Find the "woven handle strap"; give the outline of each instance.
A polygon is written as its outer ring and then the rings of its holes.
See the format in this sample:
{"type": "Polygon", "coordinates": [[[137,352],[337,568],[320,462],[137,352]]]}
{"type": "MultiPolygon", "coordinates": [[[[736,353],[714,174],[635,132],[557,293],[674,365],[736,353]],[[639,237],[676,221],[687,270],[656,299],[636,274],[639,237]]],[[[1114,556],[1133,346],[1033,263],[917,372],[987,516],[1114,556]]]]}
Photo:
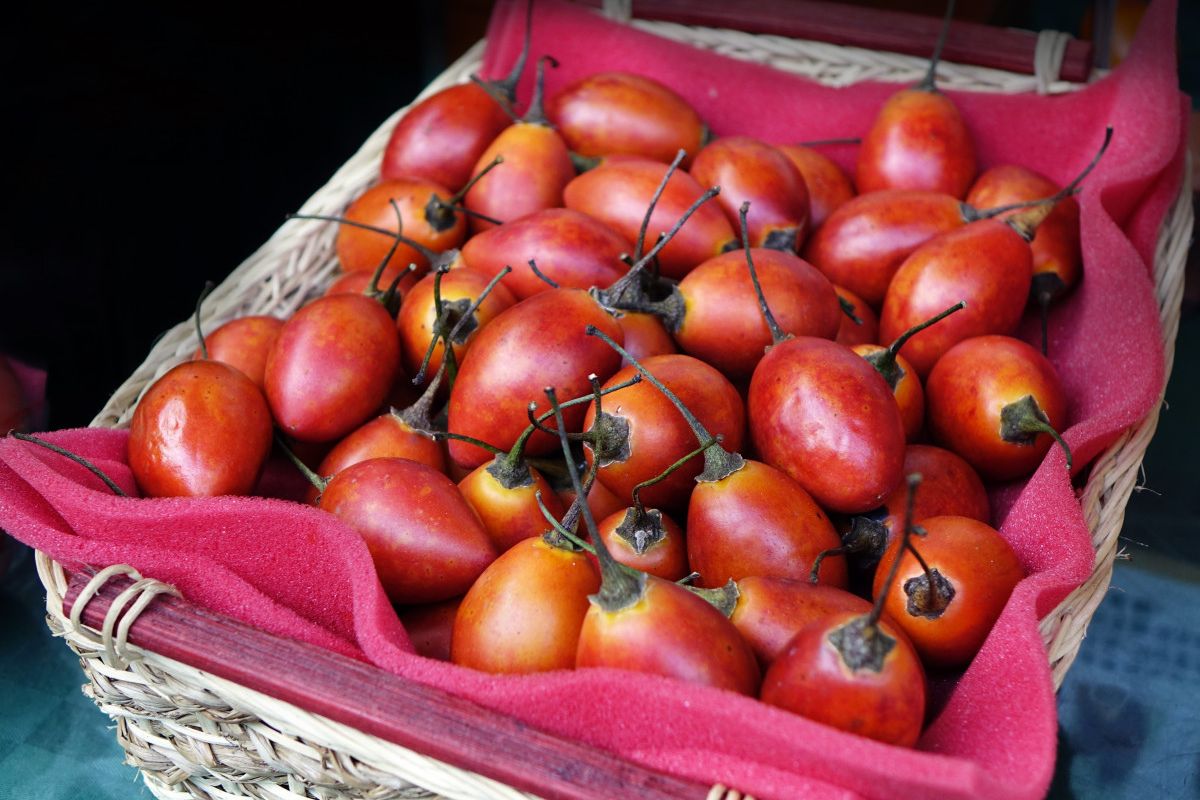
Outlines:
{"type": "Polygon", "coordinates": [[[1062,32],[1050,30],[1044,30],[1039,33],[1035,49],[1034,60],[1034,70],[1037,83],[1037,91],[1040,95],[1049,93],[1052,84],[1057,83],[1060,79],[1061,70],[1071,36],[1062,32]]]}
{"type": "Polygon", "coordinates": [[[110,580],[121,576],[130,577],[135,581],[114,599],[105,617],[100,636],[104,652],[102,659],[109,666],[124,669],[136,656],[128,651],[127,644],[129,630],[138,617],[155,597],[162,594],[181,596],[176,588],[154,579],[144,578],[133,568],[127,565],[113,565],[94,575],[74,602],[69,615],[69,624],[74,631],[83,631],[81,617],[87,605],[110,580]]]}

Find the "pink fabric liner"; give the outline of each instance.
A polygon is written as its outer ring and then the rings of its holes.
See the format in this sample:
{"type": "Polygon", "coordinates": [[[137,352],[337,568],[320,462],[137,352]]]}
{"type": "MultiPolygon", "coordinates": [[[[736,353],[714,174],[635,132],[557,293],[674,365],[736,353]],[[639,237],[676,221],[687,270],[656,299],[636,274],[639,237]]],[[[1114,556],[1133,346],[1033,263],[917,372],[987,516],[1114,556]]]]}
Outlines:
{"type": "MultiPolygon", "coordinates": [[[[1002,530],[1029,569],[980,654],[960,679],[939,681],[948,697],[915,750],[896,748],[839,732],[740,696],[655,677],[608,670],[585,670],[528,677],[496,677],[415,656],[379,585],[365,547],[356,535],[327,514],[299,504],[260,498],[126,500],[112,496],[94,477],[70,462],[20,441],[0,440],[0,526],[67,565],[124,563],[179,587],[188,600],[272,632],[324,646],[410,679],[437,686],[548,731],[609,749],[637,762],[700,781],[730,785],[761,798],[844,797],[1032,798],[1045,794],[1053,772],[1056,742],[1055,699],[1037,621],[1089,575],[1094,557],[1079,505],[1056,448],[1027,482],[996,491],[1002,530]]],[[[1064,183],[1092,157],[1107,123],[1116,127],[1112,149],[1081,191],[1085,272],[1083,282],[1052,316],[1050,351],[1072,397],[1072,426],[1065,432],[1080,468],[1157,403],[1164,381],[1158,313],[1152,289],[1150,262],[1158,229],[1180,183],[1187,103],[1176,87],[1173,2],[1156,2],[1148,13],[1129,59],[1112,75],[1079,93],[1056,97],[953,94],[976,138],[982,168],[1002,162],[1022,163],[1064,183]]],[[[746,133],[776,143],[859,134],[895,85],[868,84],[836,90],[661,40],[605,20],[589,11],[557,2],[538,2],[533,55],[550,52],[563,63],[547,77],[550,92],[593,70],[620,69],[653,75],[685,96],[719,134],[746,133]]],[[[47,437],[92,459],[131,493],[135,489],[126,463],[124,431],[76,430],[47,437]]],[[[516,2],[500,2],[491,23],[486,73],[505,72],[520,47],[524,9],[516,2]]],[[[855,149],[843,146],[829,151],[849,168],[855,149]]],[[[273,470],[264,484],[277,487],[288,482],[273,470]]]]}

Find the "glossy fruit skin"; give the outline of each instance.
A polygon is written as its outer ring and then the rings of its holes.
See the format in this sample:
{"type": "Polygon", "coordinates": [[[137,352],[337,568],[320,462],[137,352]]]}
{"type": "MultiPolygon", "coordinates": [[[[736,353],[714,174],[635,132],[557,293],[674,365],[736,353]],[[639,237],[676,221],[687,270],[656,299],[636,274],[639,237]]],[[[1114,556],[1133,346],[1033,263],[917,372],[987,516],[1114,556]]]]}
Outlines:
{"type": "MultiPolygon", "coordinates": [[[[713,365],[732,380],[740,381],[749,377],[772,341],[770,330],[761,311],[747,264],[744,250],[738,249],[707,260],[686,276],[678,288],[685,305],[682,323],[674,333],[676,340],[684,351],[713,365]]],[[[815,268],[794,254],[770,249],[754,248],[751,253],[764,295],[778,324],[788,334],[833,339],[843,316],[832,284],[815,268]]]]}
{"type": "Polygon", "coordinates": [[[808,188],[803,177],[790,160],[778,150],[760,141],[744,136],[720,137],[707,145],[696,156],[689,171],[701,186],[721,186],[722,190],[717,199],[731,225],[740,230],[739,210],[744,202],[752,203],[746,217],[751,247],[770,247],[780,250],[796,252],[810,229],[810,204],[808,188]]]}
{"type": "Polygon", "coordinates": [[[597,522],[599,533],[612,555],[618,562],[668,581],[678,581],[690,573],[683,528],[668,515],[656,512],[662,527],[662,538],[646,547],[639,554],[636,544],[623,536],[617,530],[632,512],[633,508],[625,508],[597,522]]]}
{"type": "Polygon", "coordinates": [[[885,658],[880,673],[867,669],[850,670],[829,640],[829,634],[862,614],[843,612],[825,618],[801,629],[767,670],[760,695],[762,701],[834,727],[887,743],[912,747],[919,738],[925,715],[925,679],[923,667],[912,646],[894,626],[883,620],[878,626],[895,640],[895,645],[885,658]]]}
{"type": "MultiPolygon", "coordinates": [[[[576,172],[566,145],[556,130],[546,124],[519,122],[507,128],[492,142],[476,164],[475,173],[479,173],[499,155],[505,160],[481,179],[467,192],[463,203],[471,210],[505,222],[540,211],[561,206],[564,187],[575,177],[576,172]]],[[[469,223],[473,231],[480,232],[493,228],[494,224],[472,216],[469,223]]]]}
{"type": "Polygon", "coordinates": [[[960,199],[964,197],[976,174],[976,161],[973,140],[960,113],[951,99],[940,92],[909,88],[896,93],[887,100],[863,139],[856,167],[855,182],[861,194],[888,189],[918,189],[945,193],[960,199]]]}
{"type": "Polygon", "coordinates": [[[620,259],[621,254],[632,253],[632,243],[607,225],[583,213],[556,207],[521,217],[471,237],[463,247],[463,256],[470,268],[490,277],[508,265],[514,269],[502,282],[519,300],[550,289],[549,285],[533,273],[528,264],[529,260],[535,260],[540,271],[564,288],[608,287],[629,269],[620,259]]]}
{"type": "MultiPolygon", "coordinates": [[[[841,543],[827,515],[797,482],[778,469],[759,461],[747,460],[742,468],[719,481],[697,483],[688,507],[687,526],[688,559],[692,569],[700,573],[698,585],[713,588],[751,576],[774,577],[807,580],[815,558],[822,551],[838,547],[841,543]]],[[[830,556],[821,563],[820,583],[843,588],[847,583],[846,563],[842,556],[830,556]]]]}
{"type": "MultiPolygon", "coordinates": [[[[667,164],[641,159],[625,157],[608,159],[601,165],[578,176],[566,186],[563,197],[566,207],[587,214],[604,222],[628,240],[635,243],[649,203],[667,171],[667,164]]],[[[659,254],[662,275],[679,280],[697,265],[734,245],[737,236],[718,204],[710,201],[701,206],[659,254]]],[[[659,235],[669,231],[690,205],[702,196],[705,190],[687,173],[675,171],[652,214],[645,241],[646,252],[653,247],[659,235]]]]}
{"type": "MultiPolygon", "coordinates": [[[[606,460],[598,470],[597,480],[627,504],[636,484],[654,477],[698,447],[695,434],[671,401],[647,380],[603,397],[602,410],[625,421],[628,426],[628,450],[619,457],[606,460]]],[[[732,451],[740,450],[745,434],[745,411],[743,402],[735,387],[713,367],[691,356],[672,354],[645,359],[643,367],[670,388],[714,436],[722,436],[722,446],[732,451]]],[[[640,495],[644,505],[668,510],[683,509],[695,484],[694,478],[703,470],[703,459],[697,456],[664,480],[643,490],[640,495]]],[[[606,381],[605,388],[628,381],[639,373],[635,367],[623,368],[606,381]]],[[[587,407],[582,428],[590,429],[595,419],[594,402],[587,407]]],[[[594,448],[585,444],[584,453],[590,466],[594,458],[594,448]]]]}
{"type": "MultiPolygon", "coordinates": [[[[905,551],[898,573],[885,602],[885,611],[897,626],[904,630],[924,662],[931,667],[954,668],[966,666],[982,645],[1016,585],[1026,576],[1014,551],[998,532],[987,524],[965,517],[942,516],[923,519],[921,526],[927,533],[912,542],[931,569],[936,569],[953,587],[955,594],[936,620],[909,612],[905,584],[912,579],[924,578],[922,567],[911,553],[905,551]]],[[[896,556],[899,540],[893,542],[877,569],[874,591],[878,594],[896,556]]]]}
{"type": "Polygon", "coordinates": [[[456,597],[439,603],[407,606],[396,609],[397,613],[416,652],[421,656],[449,662],[452,634],[454,621],[462,598],[456,597]]]}
{"type": "Polygon", "coordinates": [[[834,289],[838,296],[848,302],[853,308],[855,315],[861,320],[861,324],[854,322],[847,314],[843,313],[839,326],[835,341],[848,347],[853,347],[860,344],[875,344],[879,343],[878,317],[874,310],[855,294],[835,284],[834,289]]]}
{"type": "MultiPolygon", "coordinates": [[[[616,318],[624,334],[624,349],[635,359],[642,361],[653,356],[673,354],[678,352],[674,338],[667,331],[661,320],[653,314],[628,311],[623,311],[616,318]]],[[[628,365],[628,361],[623,358],[622,365],[628,365]]]]}
{"type": "Polygon", "coordinates": [[[874,368],[848,348],[823,339],[799,337],[775,345],[762,360],[751,381],[748,402],[751,436],[762,459],[792,476],[825,508],[849,514],[873,509],[901,480],[905,441],[901,416],[889,386],[874,368]]]}
{"type": "MultiPolygon", "coordinates": [[[[896,360],[901,376],[892,391],[901,413],[906,441],[914,441],[921,431],[924,421],[925,407],[924,392],[920,380],[912,366],[903,356],[896,355],[896,360]]],[[[853,351],[864,358],[869,355],[886,352],[888,348],[877,344],[867,344],[851,347],[853,351]]]]}
{"type": "MultiPolygon", "coordinates": [[[[986,490],[977,472],[960,456],[949,450],[931,445],[911,444],[905,449],[904,474],[919,473],[923,479],[914,501],[913,518],[916,524],[929,517],[950,515],[967,517],[986,523],[990,518],[990,504],[986,490]]],[[[898,531],[903,524],[907,498],[907,485],[900,485],[883,500],[880,522],[891,532],[898,531]]]]}
{"type": "Polygon", "coordinates": [[[319,298],[295,313],[285,324],[267,360],[264,376],[267,400],[277,424],[287,435],[303,441],[330,441],[344,437],[377,411],[390,389],[399,366],[400,348],[394,322],[379,302],[363,295],[343,294],[319,298]]]}
{"type": "MultiPolygon", "coordinates": [[[[547,408],[544,388],[554,386],[563,401],[590,393],[588,374],[595,373],[603,382],[617,370],[621,357],[598,338],[586,335],[587,325],[593,325],[619,343],[623,340],[619,324],[589,295],[580,289],[556,289],[533,296],[511,307],[482,329],[462,362],[449,407],[448,430],[478,438],[507,451],[528,424],[527,406],[536,401],[540,413],[547,408]]],[[[492,453],[460,441],[449,442],[449,454],[460,466],[474,467],[491,459],[492,453]]],[[[556,438],[540,431],[533,434],[526,448],[527,455],[541,455],[560,447],[556,438]]],[[[570,430],[579,430],[585,410],[580,406],[564,409],[564,418],[570,430]]]]}
{"type": "Polygon", "coordinates": [[[729,620],[706,601],[680,586],[648,575],[644,596],[632,606],[613,612],[606,612],[593,602],[586,615],[580,633],[575,667],[611,667],[655,674],[752,695],[758,690],[760,674],[755,657],[729,620]]]}
{"type": "MultiPolygon", "coordinates": [[[[1034,281],[1050,280],[1050,300],[1063,294],[1077,283],[1081,272],[1080,212],[1078,201],[1071,196],[1057,202],[1047,218],[1040,223],[1030,244],[1032,252],[1034,281]]],[[[977,208],[984,209],[1049,197],[1058,192],[1061,187],[1038,173],[1018,165],[1001,165],[989,169],[978,177],[967,196],[967,202],[977,208]]],[[[1018,213],[1015,209],[1002,218],[1018,213]]]]}
{"type": "Polygon", "coordinates": [[[573,668],[581,626],[590,606],[587,596],[599,591],[600,575],[584,552],[573,552],[550,546],[539,537],[520,542],[501,555],[475,582],[465,596],[455,620],[450,659],[457,664],[492,673],[527,673],[573,668]]]}
{"type": "Polygon", "coordinates": [[[843,612],[865,614],[871,610],[871,603],[841,588],[779,577],[746,576],[737,581],[739,597],[730,619],[750,646],[764,669],[782,653],[796,633],[811,623],[833,614],[843,612]]]}
{"type": "Polygon", "coordinates": [[[425,465],[403,458],[376,458],[354,464],[332,477],[321,496],[319,507],[334,514],[361,535],[366,543],[386,594],[394,604],[435,603],[463,594],[498,554],[478,520],[453,483],[445,475],[425,465]]]}
{"type": "MultiPolygon", "coordinates": [[[[389,457],[404,458],[422,463],[440,472],[444,472],[446,464],[442,444],[424,434],[416,431],[395,414],[388,412],[371,419],[339,441],[322,459],[316,471],[322,478],[329,478],[351,465],[371,459],[389,457]]],[[[309,501],[315,503],[318,495],[315,486],[308,494],[309,501]]]]}
{"type": "Polygon", "coordinates": [[[216,361],[202,360],[180,363],[154,382],[139,399],[132,418],[128,443],[129,465],[142,494],[155,497],[241,495],[252,492],[272,445],[272,417],[259,387],[240,370],[216,361]]]}
{"type": "Polygon", "coordinates": [[[836,163],[815,149],[799,145],[783,145],[775,148],[788,158],[804,179],[809,194],[809,229],[814,232],[826,221],[832,212],[852,199],[856,194],[851,180],[836,163]]]}
{"type": "MultiPolygon", "coordinates": [[[[410,375],[416,375],[433,338],[437,314],[434,298],[434,281],[436,276],[431,274],[415,284],[405,297],[396,320],[404,370],[410,375]]],[[[481,273],[465,269],[453,269],[441,276],[440,293],[443,303],[458,309],[455,320],[483,293],[490,279],[481,273]]],[[[503,285],[496,285],[473,313],[476,322],[468,327],[453,345],[455,356],[460,362],[480,330],[503,311],[515,304],[515,299],[503,285]]],[[[427,377],[436,374],[443,360],[444,344],[440,341],[435,345],[426,370],[427,377]]]]}
{"type": "MultiPolygon", "coordinates": [[[[459,247],[467,236],[467,224],[462,214],[456,214],[452,224],[440,231],[435,229],[426,217],[426,207],[434,193],[445,200],[453,193],[443,185],[418,178],[399,178],[382,182],[368,189],[350,204],[344,215],[345,219],[395,232],[397,228],[396,215],[390,201],[394,199],[399,207],[403,224],[403,235],[438,253],[459,247]]],[[[361,271],[373,272],[388,254],[396,239],[384,234],[347,225],[339,225],[336,241],[336,251],[343,270],[348,272],[361,271]]],[[[400,243],[388,261],[388,266],[402,269],[414,262],[422,272],[429,266],[427,259],[409,245],[400,243]]]]}
{"type": "Polygon", "coordinates": [[[538,506],[537,495],[540,491],[545,506],[555,518],[562,519],[565,509],[542,474],[530,466],[528,484],[507,488],[489,471],[490,463],[479,466],[457,484],[464,498],[475,511],[498,552],[503,553],[522,540],[541,535],[550,528],[538,506]]]}
{"type": "Polygon", "coordinates": [[[838,208],[812,236],[804,249],[804,257],[832,281],[859,296],[876,309],[882,304],[890,282],[904,260],[923,244],[943,233],[962,227],[966,222],[960,202],[949,195],[927,191],[894,190],[859,195],[838,208]]]}
{"type": "Polygon", "coordinates": [[[622,154],[642,157],[669,164],[680,148],[689,154],[683,166],[701,149],[706,133],[706,128],[696,111],[675,92],[657,81],[643,76],[619,72],[606,72],[588,76],[568,86],[550,98],[547,105],[547,114],[574,152],[592,157],[622,154]]]}
{"type": "Polygon", "coordinates": [[[456,190],[471,178],[473,167],[489,144],[511,123],[510,116],[481,88],[472,81],[445,89],[413,105],[394,128],[384,152],[380,173],[383,180],[407,177],[422,178],[456,190]]]}
{"type": "Polygon", "coordinates": [[[1030,445],[1005,442],[1000,436],[1002,407],[1032,394],[1054,429],[1061,432],[1067,425],[1068,404],[1065,392],[1053,366],[1040,352],[1022,341],[1004,336],[982,336],[963,341],[946,353],[931,372],[927,384],[928,422],[933,438],[965,459],[984,477],[993,480],[1009,480],[1033,473],[1055,441],[1047,434],[1038,434],[1030,445]]]}
{"type": "MultiPolygon", "coordinates": [[[[207,335],[205,339],[209,359],[227,364],[241,371],[263,390],[265,366],[270,351],[284,324],[283,320],[269,316],[247,316],[230,320],[207,335]]],[[[199,348],[193,354],[193,359],[204,358],[199,348]]]]}
{"type": "Polygon", "coordinates": [[[880,336],[883,341],[893,341],[908,329],[932,317],[959,301],[966,301],[967,307],[912,337],[900,351],[922,377],[928,376],[935,362],[955,344],[973,336],[1011,333],[1019,322],[1029,294],[1032,272],[1029,244],[1010,226],[998,220],[977,221],[928,242],[909,256],[897,272],[888,290],[880,317],[880,336]]]}

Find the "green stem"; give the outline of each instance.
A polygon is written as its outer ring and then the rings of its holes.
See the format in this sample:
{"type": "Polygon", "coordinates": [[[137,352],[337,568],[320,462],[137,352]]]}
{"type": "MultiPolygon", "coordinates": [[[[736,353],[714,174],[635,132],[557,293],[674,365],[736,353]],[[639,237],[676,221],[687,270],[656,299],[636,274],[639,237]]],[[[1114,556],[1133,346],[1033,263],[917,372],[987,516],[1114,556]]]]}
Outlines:
{"type": "Polygon", "coordinates": [[[815,585],[819,583],[819,574],[821,566],[826,557],[834,555],[844,555],[847,551],[846,546],[839,546],[837,547],[828,549],[819,553],[814,560],[809,577],[809,582],[815,585]]]}
{"type": "Polygon", "coordinates": [[[601,586],[597,594],[592,596],[602,609],[611,613],[627,608],[635,603],[645,594],[646,574],[624,567],[612,556],[599,532],[581,484],[566,434],[565,422],[553,387],[546,387],[545,393],[553,411],[565,460],[570,471],[573,488],[580,503],[579,508],[600,564],[602,579],[601,586]]]}
{"type": "Polygon", "coordinates": [[[665,480],[694,457],[704,452],[709,448],[719,443],[723,437],[718,435],[682,457],[673,463],[657,475],[639,483],[632,489],[632,499],[635,510],[640,514],[646,513],[640,497],[641,491],[665,480]]]}
{"type": "Polygon", "coordinates": [[[276,430],[275,439],[277,445],[288,459],[314,487],[320,496],[325,491],[330,479],[321,477],[311,469],[288,447],[281,434],[276,430]]]}
{"type": "Polygon", "coordinates": [[[535,500],[543,516],[551,526],[552,530],[578,548],[594,555],[596,551],[594,547],[577,536],[556,519],[544,504],[542,493],[539,489],[535,494],[535,500]]]}

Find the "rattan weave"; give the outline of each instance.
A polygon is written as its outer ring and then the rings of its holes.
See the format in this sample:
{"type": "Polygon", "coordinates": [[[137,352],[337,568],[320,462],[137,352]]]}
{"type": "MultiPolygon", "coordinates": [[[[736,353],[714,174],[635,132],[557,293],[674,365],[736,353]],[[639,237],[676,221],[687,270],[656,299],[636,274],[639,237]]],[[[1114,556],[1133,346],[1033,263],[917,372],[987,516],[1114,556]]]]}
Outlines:
{"type": "MultiPolygon", "coordinates": [[[[39,553],[38,570],[47,591],[48,625],[78,653],[89,682],[83,689],[116,723],[117,737],[155,796],[168,799],[255,797],[275,800],[440,797],[496,800],[530,796],[451,766],[123,642],[137,600],[130,596],[123,626],[114,617],[101,633],[79,625],[62,607],[67,582],[61,566],[39,553]]],[[[1057,687],[1080,647],[1089,621],[1109,585],[1126,503],[1138,480],[1141,460],[1158,421],[1157,409],[1096,459],[1081,501],[1097,554],[1092,576],[1040,623],[1057,687]]],[[[323,288],[336,268],[333,224],[293,221],[286,224],[222,283],[206,301],[202,323],[210,330],[228,319],[251,313],[286,315],[323,288]]],[[[927,62],[911,57],[738,32],[634,21],[639,28],[736,57],[766,63],[837,86],[865,79],[913,82],[922,76],[927,62]]],[[[1168,372],[1178,325],[1185,259],[1192,229],[1191,192],[1187,180],[1163,227],[1154,261],[1168,372]]],[[[992,70],[945,64],[939,69],[939,83],[947,87],[988,91],[1068,91],[1076,87],[1056,79],[1056,64],[1061,60],[1062,36],[1047,34],[1039,47],[1037,76],[1019,76],[992,70]]],[[[139,394],[169,367],[190,356],[195,344],[190,321],[170,329],[94,420],[93,426],[126,427],[139,394]]],[[[306,214],[336,214],[376,179],[381,152],[402,109],[383,123],[354,156],[299,210],[306,214]]],[[[481,64],[482,42],[427,87],[422,97],[464,80],[481,64]]],[[[709,800],[735,800],[744,796],[717,785],[709,800]]],[[[146,580],[138,591],[155,591],[161,586],[146,580]]],[[[115,568],[97,576],[97,582],[128,568],[115,568]]]]}

